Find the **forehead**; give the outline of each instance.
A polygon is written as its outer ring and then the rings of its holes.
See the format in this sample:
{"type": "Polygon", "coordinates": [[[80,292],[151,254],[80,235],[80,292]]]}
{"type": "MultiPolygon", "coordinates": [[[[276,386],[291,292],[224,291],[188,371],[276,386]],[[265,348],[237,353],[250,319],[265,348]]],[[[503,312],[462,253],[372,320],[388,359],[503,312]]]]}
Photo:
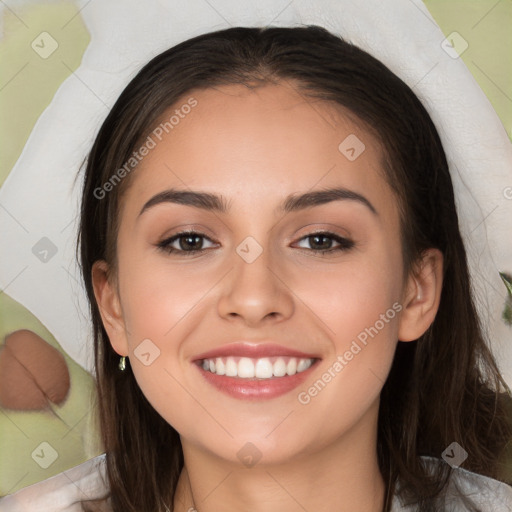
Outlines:
{"type": "Polygon", "coordinates": [[[150,135],[156,144],[138,166],[133,174],[127,194],[132,199],[142,199],[165,188],[175,187],[200,189],[231,196],[234,202],[239,198],[256,206],[261,203],[261,197],[277,199],[296,191],[341,185],[359,191],[373,189],[376,195],[390,194],[382,173],[380,143],[361,123],[332,103],[308,97],[294,85],[288,82],[280,85],[268,85],[252,88],[240,85],[231,85],[192,91],[178,101],[160,117],[150,135]]]}

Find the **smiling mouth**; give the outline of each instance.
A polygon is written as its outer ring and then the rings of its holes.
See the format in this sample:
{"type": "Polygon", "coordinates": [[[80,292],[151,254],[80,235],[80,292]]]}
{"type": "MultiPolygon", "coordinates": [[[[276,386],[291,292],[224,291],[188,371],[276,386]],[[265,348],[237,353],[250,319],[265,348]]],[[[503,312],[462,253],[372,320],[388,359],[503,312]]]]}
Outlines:
{"type": "Polygon", "coordinates": [[[229,357],[218,357],[199,360],[197,363],[202,369],[215,375],[245,379],[261,380],[279,378],[290,376],[303,372],[310,368],[319,359],[315,358],[304,358],[280,356],[255,358],[228,356],[229,357]]]}

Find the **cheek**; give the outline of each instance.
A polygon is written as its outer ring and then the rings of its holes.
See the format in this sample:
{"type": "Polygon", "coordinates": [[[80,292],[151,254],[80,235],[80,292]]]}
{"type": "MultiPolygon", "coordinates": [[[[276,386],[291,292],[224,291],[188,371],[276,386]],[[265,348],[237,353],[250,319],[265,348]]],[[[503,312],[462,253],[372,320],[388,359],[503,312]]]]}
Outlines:
{"type": "Polygon", "coordinates": [[[123,313],[130,352],[130,364],[138,384],[146,398],[163,417],[179,431],[190,428],[189,419],[197,416],[196,402],[183,392],[183,367],[180,358],[181,342],[197,327],[203,312],[201,299],[217,279],[208,284],[208,277],[203,273],[189,271],[184,267],[183,271],[176,272],[163,262],[157,265],[153,262],[149,264],[127,256],[120,266],[120,283],[123,313]]]}
{"type": "Polygon", "coordinates": [[[389,255],[383,255],[378,259],[369,254],[363,258],[356,256],[331,266],[329,271],[301,271],[287,281],[293,291],[308,308],[301,308],[313,319],[318,318],[323,329],[331,340],[337,353],[345,350],[350,341],[359,337],[363,342],[368,328],[374,333],[373,326],[385,337],[393,337],[397,330],[397,309],[401,309],[399,302],[401,295],[401,262],[391,251],[389,255]],[[398,304],[393,308],[394,303],[398,304]]]}
{"type": "Polygon", "coordinates": [[[199,302],[211,285],[205,275],[198,272],[192,272],[186,264],[177,272],[175,266],[172,270],[166,264],[150,265],[143,263],[137,263],[129,259],[125,260],[125,278],[121,285],[121,292],[123,313],[131,343],[136,343],[139,337],[161,340],[169,336],[170,332],[199,302]]]}
{"type": "Polygon", "coordinates": [[[401,260],[399,255],[390,250],[388,255],[352,261],[345,266],[341,265],[331,274],[316,274],[313,286],[305,281],[294,290],[306,303],[321,322],[317,322],[332,345],[329,359],[322,361],[322,373],[302,387],[303,394],[298,401],[311,411],[317,408],[324,410],[318,417],[328,414],[342,423],[353,420],[346,415],[348,410],[357,415],[364,412],[377,398],[390,370],[398,337],[398,319],[403,306],[400,302],[401,278],[401,260]]]}

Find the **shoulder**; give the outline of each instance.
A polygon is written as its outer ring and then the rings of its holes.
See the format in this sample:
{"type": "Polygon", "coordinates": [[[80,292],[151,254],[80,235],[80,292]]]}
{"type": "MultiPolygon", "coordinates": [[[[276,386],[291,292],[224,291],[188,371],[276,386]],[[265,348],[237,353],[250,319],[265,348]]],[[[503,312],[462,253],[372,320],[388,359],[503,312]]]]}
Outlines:
{"type": "Polygon", "coordinates": [[[105,494],[108,489],[105,476],[105,454],[102,454],[81,464],[50,478],[24,488],[0,499],[0,512],[30,512],[34,511],[43,512],[78,512],[82,510],[80,504],[75,502],[82,499],[96,498],[105,494]]]}
{"type": "MultiPolygon", "coordinates": [[[[446,490],[445,504],[448,510],[455,512],[485,511],[502,512],[512,512],[512,487],[504,483],[485,476],[474,473],[459,467],[453,469],[446,490]]],[[[415,512],[417,509],[413,506],[403,506],[396,495],[393,501],[392,512],[415,512]]],[[[421,457],[431,465],[444,464],[444,460],[431,457],[421,457]]]]}

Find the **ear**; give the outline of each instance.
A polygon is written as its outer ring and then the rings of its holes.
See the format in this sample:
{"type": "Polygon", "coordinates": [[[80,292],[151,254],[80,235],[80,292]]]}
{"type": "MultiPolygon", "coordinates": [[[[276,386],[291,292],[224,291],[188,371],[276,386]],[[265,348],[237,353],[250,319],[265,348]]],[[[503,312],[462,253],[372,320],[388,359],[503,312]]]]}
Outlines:
{"type": "Polygon", "coordinates": [[[441,294],[443,277],[443,254],[437,249],[427,249],[422,255],[420,259],[414,266],[409,276],[406,284],[403,302],[403,309],[400,317],[398,335],[398,341],[412,341],[417,339],[425,333],[434,320],[439,306],[441,294]]]}
{"type": "Polygon", "coordinates": [[[126,329],[116,284],[111,277],[108,264],[103,260],[98,260],[93,264],[92,271],[92,282],[96,301],[99,309],[103,324],[113,349],[120,355],[126,356],[129,352],[126,334],[126,329]]]}

